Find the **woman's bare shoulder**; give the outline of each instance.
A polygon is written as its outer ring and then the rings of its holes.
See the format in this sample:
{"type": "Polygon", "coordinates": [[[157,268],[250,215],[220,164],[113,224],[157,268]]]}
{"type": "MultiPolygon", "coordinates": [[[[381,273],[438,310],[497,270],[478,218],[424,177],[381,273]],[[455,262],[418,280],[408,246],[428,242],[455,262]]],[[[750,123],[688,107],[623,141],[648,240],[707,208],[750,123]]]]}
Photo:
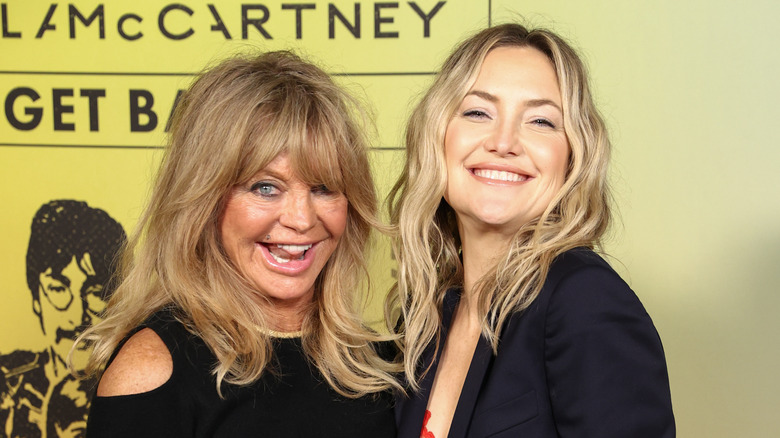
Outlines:
{"type": "Polygon", "coordinates": [[[139,331],[129,338],[103,374],[98,386],[97,395],[104,397],[137,394],[147,392],[157,388],[164,384],[172,376],[173,362],[169,350],[160,337],[152,329],[146,328],[139,331]]]}

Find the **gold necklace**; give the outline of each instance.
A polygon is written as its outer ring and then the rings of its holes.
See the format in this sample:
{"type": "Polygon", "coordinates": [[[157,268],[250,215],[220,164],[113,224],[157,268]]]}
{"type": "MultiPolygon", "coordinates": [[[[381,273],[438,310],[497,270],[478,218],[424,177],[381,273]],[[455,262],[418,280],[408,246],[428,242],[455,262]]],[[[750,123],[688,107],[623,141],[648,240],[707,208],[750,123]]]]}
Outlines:
{"type": "Polygon", "coordinates": [[[271,337],[278,338],[283,338],[287,339],[294,338],[300,338],[303,334],[302,330],[294,331],[278,331],[270,329],[265,328],[255,325],[256,330],[261,333],[271,337]]]}

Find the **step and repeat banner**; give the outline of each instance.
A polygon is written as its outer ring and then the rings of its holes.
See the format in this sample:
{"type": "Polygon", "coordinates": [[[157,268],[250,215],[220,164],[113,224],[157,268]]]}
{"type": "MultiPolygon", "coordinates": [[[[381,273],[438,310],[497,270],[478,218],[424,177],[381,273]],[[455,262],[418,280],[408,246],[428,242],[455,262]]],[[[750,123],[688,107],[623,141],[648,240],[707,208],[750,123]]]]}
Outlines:
{"type": "MultiPolygon", "coordinates": [[[[93,322],[105,306],[109,268],[101,261],[111,257],[134,226],[144,204],[166,140],[166,128],[178,98],[199,71],[235,53],[291,49],[327,70],[376,114],[377,133],[372,136],[372,158],[382,195],[394,181],[401,158],[403,124],[410,108],[452,46],[469,33],[490,23],[490,2],[469,0],[426,0],[395,2],[357,1],[296,1],[128,2],[8,0],[0,2],[0,97],[4,106],[0,126],[0,224],[2,228],[0,259],[3,305],[0,312],[0,436],[77,436],[84,430],[89,390],[69,375],[63,362],[81,326],[93,322]]],[[[372,278],[377,290],[366,315],[376,324],[381,316],[381,296],[391,284],[393,272],[389,247],[381,241],[372,259],[372,278]]],[[[84,353],[75,359],[83,365],[84,353]]]]}
{"type": "MultiPolygon", "coordinates": [[[[780,428],[776,408],[780,403],[780,351],[772,335],[780,330],[778,283],[780,202],[777,195],[780,134],[776,129],[780,54],[777,50],[779,5],[771,1],[734,2],[729,0],[629,2],[617,0],[403,0],[222,0],[188,1],[0,0],[0,295],[0,437],[80,436],[89,400],[83,384],[67,376],[63,361],[80,326],[94,321],[105,306],[109,268],[103,263],[133,229],[144,205],[166,141],[166,127],[180,94],[201,70],[237,53],[290,49],[321,66],[372,109],[378,129],[372,135],[371,161],[380,195],[386,194],[403,162],[403,128],[412,107],[453,45],[490,23],[513,21],[550,28],[570,40],[587,62],[597,103],[609,126],[614,148],[611,172],[616,218],[607,248],[615,267],[636,291],[658,328],[667,356],[679,435],[721,438],[771,436],[780,428]]],[[[394,265],[387,242],[379,238],[370,262],[373,290],[365,316],[374,327],[381,327],[381,301],[392,282],[394,265]]]]}

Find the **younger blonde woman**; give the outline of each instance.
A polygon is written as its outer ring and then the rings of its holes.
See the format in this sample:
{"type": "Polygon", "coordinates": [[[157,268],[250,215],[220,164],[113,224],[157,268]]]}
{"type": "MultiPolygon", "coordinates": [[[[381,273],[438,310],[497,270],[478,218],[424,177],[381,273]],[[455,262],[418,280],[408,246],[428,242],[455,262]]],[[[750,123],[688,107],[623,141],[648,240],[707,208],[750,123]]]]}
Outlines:
{"type": "Polygon", "coordinates": [[[452,53],[410,118],[407,134],[407,162],[392,195],[392,220],[400,235],[396,243],[399,266],[396,301],[401,308],[405,371],[410,397],[399,396],[396,409],[400,437],[589,437],[608,438],[673,437],[675,433],[666,365],[660,340],[651,320],[634,293],[595,251],[609,223],[607,168],[610,146],[602,119],[594,107],[584,66],[573,49],[554,33],[508,24],[487,29],[466,40],[452,53]]]}

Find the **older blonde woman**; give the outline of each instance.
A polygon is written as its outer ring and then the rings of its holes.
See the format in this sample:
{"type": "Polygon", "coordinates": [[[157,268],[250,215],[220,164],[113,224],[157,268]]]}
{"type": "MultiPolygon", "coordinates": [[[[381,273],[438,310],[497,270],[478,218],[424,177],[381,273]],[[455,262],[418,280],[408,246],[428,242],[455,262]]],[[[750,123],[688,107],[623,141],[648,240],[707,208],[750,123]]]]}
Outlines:
{"type": "Polygon", "coordinates": [[[356,307],[364,286],[366,244],[375,220],[375,198],[361,126],[355,122],[353,101],[320,69],[285,51],[250,57],[230,59],[201,75],[184,95],[176,111],[170,143],[148,205],[126,252],[117,290],[109,304],[105,319],[81,338],[95,344],[87,371],[102,374],[89,418],[88,436],[168,437],[307,436],[360,437],[395,436],[389,389],[396,384],[390,374],[393,366],[377,353],[378,336],[363,325],[356,307]]]}
{"type": "Polygon", "coordinates": [[[401,309],[405,372],[411,396],[398,398],[397,414],[400,437],[660,437],[674,437],[675,431],[665,359],[658,333],[635,294],[594,250],[609,223],[607,168],[610,146],[604,124],[592,101],[585,69],[574,50],[554,33],[507,24],[484,30],[461,44],[449,58],[410,118],[407,134],[407,163],[391,197],[393,222],[400,236],[396,243],[400,274],[395,297],[401,309]]]}

